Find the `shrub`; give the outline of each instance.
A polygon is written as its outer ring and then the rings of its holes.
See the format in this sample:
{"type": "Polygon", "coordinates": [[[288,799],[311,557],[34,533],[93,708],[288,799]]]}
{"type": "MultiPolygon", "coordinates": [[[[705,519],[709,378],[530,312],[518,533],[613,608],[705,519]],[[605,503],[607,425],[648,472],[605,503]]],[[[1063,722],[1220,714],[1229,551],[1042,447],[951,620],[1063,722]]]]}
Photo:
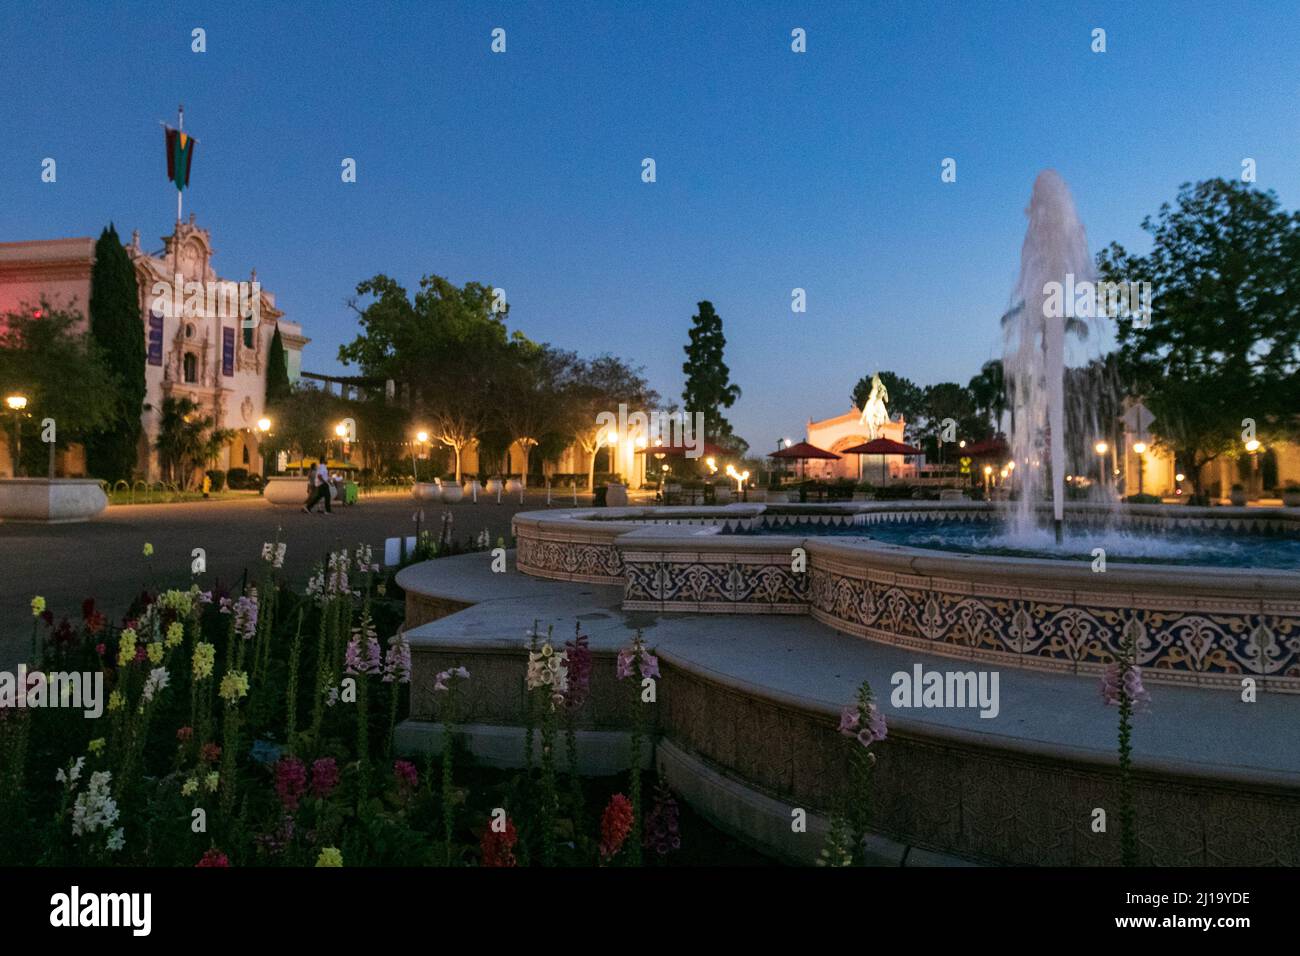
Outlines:
{"type": "Polygon", "coordinates": [[[218,469],[207,470],[206,473],[211,482],[210,491],[214,493],[221,492],[225,487],[227,475],[225,471],[218,469]]]}

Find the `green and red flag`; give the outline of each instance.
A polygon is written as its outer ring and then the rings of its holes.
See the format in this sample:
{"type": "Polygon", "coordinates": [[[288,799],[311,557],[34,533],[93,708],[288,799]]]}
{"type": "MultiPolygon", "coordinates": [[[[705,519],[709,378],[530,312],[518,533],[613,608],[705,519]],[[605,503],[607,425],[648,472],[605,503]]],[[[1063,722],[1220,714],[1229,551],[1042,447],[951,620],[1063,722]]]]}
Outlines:
{"type": "Polygon", "coordinates": [[[194,138],[182,130],[166,126],[165,130],[168,178],[175,183],[178,191],[184,190],[188,185],[195,143],[194,138]]]}

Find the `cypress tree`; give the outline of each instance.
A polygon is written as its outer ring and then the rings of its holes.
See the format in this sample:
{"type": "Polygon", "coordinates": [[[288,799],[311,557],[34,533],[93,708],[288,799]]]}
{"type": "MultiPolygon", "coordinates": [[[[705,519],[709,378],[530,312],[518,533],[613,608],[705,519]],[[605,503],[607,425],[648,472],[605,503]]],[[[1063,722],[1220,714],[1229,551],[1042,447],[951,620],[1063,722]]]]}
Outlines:
{"type": "Polygon", "coordinates": [[[135,270],[111,222],[96,242],[89,306],[90,336],[103,350],[116,386],[116,411],[112,425],[89,435],[86,440],[87,470],[93,476],[111,481],[129,479],[136,467],[141,426],[141,413],[146,391],[145,381],[146,345],[135,270]]]}
{"type": "Polygon", "coordinates": [[[271,342],[267,367],[265,405],[269,407],[289,396],[291,389],[288,373],[287,356],[277,324],[271,342]]]}
{"type": "Polygon", "coordinates": [[[724,444],[732,438],[731,426],[722,413],[722,409],[731,407],[741,393],[739,387],[730,383],[728,367],[722,359],[726,342],[721,320],[710,301],[698,302],[698,313],[694,316],[688,344],[683,348],[688,358],[682,367],[687,379],[682,396],[687,413],[703,412],[706,436],[711,440],[724,444]]]}

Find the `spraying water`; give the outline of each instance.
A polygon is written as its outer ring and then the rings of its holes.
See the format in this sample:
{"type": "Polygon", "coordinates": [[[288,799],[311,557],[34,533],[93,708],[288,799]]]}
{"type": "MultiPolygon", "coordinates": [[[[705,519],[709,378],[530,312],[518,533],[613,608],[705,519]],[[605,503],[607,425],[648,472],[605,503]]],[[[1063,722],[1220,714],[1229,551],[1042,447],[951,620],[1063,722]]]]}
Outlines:
{"type": "Polygon", "coordinates": [[[1015,466],[1014,477],[1021,493],[1012,510],[1009,532],[1014,536],[1032,537],[1037,532],[1036,507],[1047,496],[1052,502],[1056,541],[1060,541],[1063,518],[1067,428],[1088,418],[1087,408],[1076,408],[1066,415],[1066,381],[1067,351],[1078,351],[1070,346],[1090,342],[1095,348],[1102,338],[1098,309],[1085,309],[1076,315],[1073,291],[1078,285],[1092,283],[1094,275],[1084,227],[1080,222],[1068,187],[1054,170],[1044,170],[1035,180],[1027,214],[1029,222],[1022,249],[1020,273],[1011,298],[1012,307],[1002,319],[1004,331],[1004,372],[1011,412],[1011,450],[1015,466]]]}

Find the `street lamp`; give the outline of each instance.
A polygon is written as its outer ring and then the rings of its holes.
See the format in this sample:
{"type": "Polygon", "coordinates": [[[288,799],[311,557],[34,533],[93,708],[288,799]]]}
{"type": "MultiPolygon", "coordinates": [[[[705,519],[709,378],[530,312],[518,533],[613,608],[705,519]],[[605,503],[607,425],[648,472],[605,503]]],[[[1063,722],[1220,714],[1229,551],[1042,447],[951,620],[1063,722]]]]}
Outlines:
{"type": "Polygon", "coordinates": [[[1145,442],[1139,441],[1133,445],[1133,449],[1137,456],[1138,461],[1139,483],[1139,495],[1144,494],[1144,457],[1147,450],[1147,446],[1145,442]]]}
{"type": "Polygon", "coordinates": [[[1253,438],[1245,443],[1245,449],[1250,454],[1252,462],[1252,476],[1251,485],[1253,494],[1258,482],[1259,459],[1257,454],[1261,447],[1261,443],[1256,439],[1253,438]]]}
{"type": "Polygon", "coordinates": [[[993,469],[991,465],[985,465],[983,468],[984,481],[986,497],[989,493],[989,485],[993,469]]]}
{"type": "MultiPolygon", "coordinates": [[[[416,442],[422,446],[428,442],[429,438],[428,432],[424,430],[419,430],[416,436],[416,442]]],[[[416,448],[413,446],[412,453],[413,475],[413,480],[418,484],[418,467],[416,463],[416,448]]]]}
{"type": "Polygon", "coordinates": [[[14,412],[14,441],[12,458],[13,462],[13,471],[14,477],[19,477],[21,466],[21,452],[20,423],[21,415],[28,403],[27,397],[21,394],[12,394],[6,397],[6,406],[14,412]]]}
{"type": "Polygon", "coordinates": [[[1099,457],[1099,485],[1104,491],[1105,485],[1105,456],[1109,449],[1109,444],[1105,441],[1098,441],[1094,446],[1094,450],[1099,457]]]}

